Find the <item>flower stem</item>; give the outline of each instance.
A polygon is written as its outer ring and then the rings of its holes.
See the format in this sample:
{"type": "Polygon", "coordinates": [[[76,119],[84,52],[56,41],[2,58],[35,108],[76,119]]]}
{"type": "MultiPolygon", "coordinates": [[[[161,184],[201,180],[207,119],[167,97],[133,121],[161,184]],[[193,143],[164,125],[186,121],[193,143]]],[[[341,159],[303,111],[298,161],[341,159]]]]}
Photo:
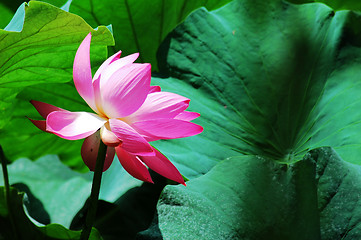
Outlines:
{"type": "Polygon", "coordinates": [[[91,230],[95,220],[97,210],[97,206],[100,189],[101,181],[105,159],[107,148],[107,147],[101,140],[100,143],[94,173],[92,186],[89,206],[86,218],[85,225],[82,231],[80,238],[80,240],[88,240],[90,235],[91,230]]]}
{"type": "Polygon", "coordinates": [[[4,192],[6,204],[9,213],[9,217],[13,234],[14,239],[18,239],[15,223],[13,216],[12,210],[10,207],[10,202],[11,204],[10,197],[10,187],[8,175],[6,160],[2,147],[0,145],[0,163],[1,161],[3,175],[5,188],[5,192],[4,192]]]}

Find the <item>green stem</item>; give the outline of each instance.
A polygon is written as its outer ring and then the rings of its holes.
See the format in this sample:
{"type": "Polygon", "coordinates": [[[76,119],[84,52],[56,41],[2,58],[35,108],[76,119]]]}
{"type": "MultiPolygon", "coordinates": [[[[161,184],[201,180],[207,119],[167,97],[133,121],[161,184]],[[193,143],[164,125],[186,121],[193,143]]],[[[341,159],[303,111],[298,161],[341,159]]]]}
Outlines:
{"type": "Polygon", "coordinates": [[[96,217],[98,199],[99,195],[102,175],[105,159],[107,148],[107,147],[101,140],[100,143],[94,173],[92,186],[89,206],[84,227],[80,237],[80,240],[88,240],[90,235],[90,233],[96,217]]]}
{"type": "Polygon", "coordinates": [[[6,205],[9,213],[9,217],[13,233],[14,239],[18,239],[17,233],[15,225],[15,222],[13,217],[12,210],[10,207],[10,202],[11,204],[10,197],[10,187],[8,173],[7,169],[6,158],[3,151],[2,147],[0,145],[0,159],[2,167],[4,181],[5,189],[4,196],[5,194],[6,205]]]}

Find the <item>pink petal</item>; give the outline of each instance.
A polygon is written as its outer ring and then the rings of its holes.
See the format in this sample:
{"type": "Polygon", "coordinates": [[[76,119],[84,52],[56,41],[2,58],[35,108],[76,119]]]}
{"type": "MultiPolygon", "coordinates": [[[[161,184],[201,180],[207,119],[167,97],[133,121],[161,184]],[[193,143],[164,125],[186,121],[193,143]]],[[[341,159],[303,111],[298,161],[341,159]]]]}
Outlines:
{"type": "Polygon", "coordinates": [[[46,129],[46,121],[44,120],[33,120],[29,118],[28,118],[36,127],[43,131],[47,132],[46,129]]]}
{"type": "Polygon", "coordinates": [[[190,112],[184,111],[182,112],[175,117],[175,119],[177,119],[185,121],[191,121],[199,117],[200,115],[199,113],[195,112],[190,112]]]}
{"type": "Polygon", "coordinates": [[[151,177],[147,168],[136,156],[131,154],[127,152],[121,147],[116,147],[115,149],[119,160],[121,164],[128,173],[134,177],[140,180],[147,182],[153,183],[151,177]]]}
{"type": "MultiPolygon", "coordinates": [[[[120,59],[116,60],[114,60],[117,56],[116,54],[107,60],[103,64],[98,70],[93,79],[93,86],[95,102],[96,107],[98,111],[97,112],[102,115],[106,115],[104,111],[102,103],[100,85],[105,86],[108,80],[115,71],[128,64],[132,63],[136,60],[139,55],[140,54],[136,53],[120,59]],[[103,66],[109,59],[110,61],[108,66],[103,66]],[[101,69],[102,67],[102,71],[100,71],[101,69]]],[[[119,51],[117,55],[120,55],[119,51]]]]}
{"type": "Polygon", "coordinates": [[[71,140],[75,140],[80,139],[87,137],[95,132],[102,126],[103,126],[106,121],[95,114],[91,113],[83,112],[74,112],[56,111],[49,114],[46,121],[47,126],[46,130],[55,134],[65,139],[71,140]]]}
{"type": "Polygon", "coordinates": [[[150,168],[161,175],[167,178],[182,184],[186,185],[182,176],[174,165],[161,153],[157,150],[153,149],[156,154],[156,156],[139,156],[140,159],[150,168]]]}
{"type": "Polygon", "coordinates": [[[105,84],[102,84],[102,78],[100,84],[100,88],[102,108],[108,118],[119,118],[128,116],[137,110],[144,102],[148,93],[150,85],[151,73],[151,68],[150,64],[129,64],[115,71],[112,76],[107,80],[105,84]]]}
{"type": "Polygon", "coordinates": [[[155,120],[150,120],[135,122],[131,126],[135,129],[149,141],[154,141],[160,139],[170,139],[187,137],[195,135],[201,133],[204,129],[200,126],[191,122],[175,119],[157,119],[155,120]]]}
{"type": "Polygon", "coordinates": [[[57,107],[43,102],[32,100],[29,102],[34,106],[41,116],[45,119],[47,118],[48,114],[54,111],[68,111],[57,107]]]}
{"type": "Polygon", "coordinates": [[[160,92],[161,90],[160,86],[150,86],[149,93],[160,92]]]}
{"type": "Polygon", "coordinates": [[[116,119],[109,119],[110,128],[113,133],[122,141],[122,143],[121,147],[132,154],[139,155],[145,155],[152,156],[156,153],[154,153],[152,148],[149,144],[142,136],[126,123],[120,120],[116,119]]]}
{"type": "Polygon", "coordinates": [[[105,61],[103,63],[98,69],[95,74],[93,78],[96,79],[97,79],[104,70],[113,62],[120,58],[120,56],[122,52],[123,51],[118,51],[118,52],[114,54],[105,61]]]}
{"type": "Polygon", "coordinates": [[[77,90],[80,95],[95,112],[96,110],[94,99],[94,95],[92,85],[92,76],[90,62],[90,52],[91,32],[85,38],[80,45],[78,49],[74,60],[73,71],[73,77],[75,86],[77,90]]]}
{"type": "Polygon", "coordinates": [[[189,105],[189,99],[184,97],[177,94],[166,92],[156,92],[154,93],[148,94],[147,98],[143,104],[136,112],[129,116],[132,122],[162,118],[173,118],[185,110],[189,105]]]}
{"type": "Polygon", "coordinates": [[[114,61],[108,65],[108,67],[103,69],[100,73],[101,79],[101,86],[104,86],[106,83],[115,72],[125,66],[131,64],[138,58],[139,54],[140,53],[135,53],[119,59],[114,61]]]}
{"type": "MultiPolygon", "coordinates": [[[[84,162],[90,170],[90,171],[94,171],[95,169],[98,152],[100,143],[100,136],[98,131],[93,134],[87,137],[84,141],[81,148],[81,155],[84,162]]],[[[114,158],[115,154],[115,149],[112,147],[107,147],[107,149],[103,170],[103,172],[107,170],[110,166],[114,158]]]]}

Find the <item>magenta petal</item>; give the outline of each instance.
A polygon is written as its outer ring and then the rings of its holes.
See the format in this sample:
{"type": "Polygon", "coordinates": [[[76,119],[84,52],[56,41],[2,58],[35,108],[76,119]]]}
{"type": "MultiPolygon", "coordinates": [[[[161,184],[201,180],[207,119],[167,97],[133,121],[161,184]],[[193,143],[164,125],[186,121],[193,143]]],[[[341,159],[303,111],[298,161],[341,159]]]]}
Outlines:
{"type": "Polygon", "coordinates": [[[32,100],[29,102],[34,106],[41,116],[45,119],[47,118],[48,114],[54,111],[68,111],[57,107],[43,102],[32,100]]]}
{"type": "Polygon", "coordinates": [[[138,131],[138,132],[144,136],[152,138],[156,137],[159,139],[170,139],[187,137],[195,135],[201,133],[204,129],[200,126],[191,122],[175,119],[157,119],[155,120],[149,120],[136,122],[132,124],[132,127],[138,131]]]}
{"type": "Polygon", "coordinates": [[[118,51],[118,52],[114,54],[105,61],[102,64],[98,69],[95,74],[93,78],[95,79],[99,77],[102,72],[113,62],[120,58],[120,56],[122,52],[123,51],[118,51]]]}
{"type": "Polygon", "coordinates": [[[90,62],[90,52],[91,32],[85,38],[80,45],[78,49],[74,60],[73,71],[73,77],[75,86],[77,90],[80,95],[95,112],[96,110],[94,99],[94,95],[92,85],[92,76],[90,62]]]}
{"type": "Polygon", "coordinates": [[[130,120],[134,122],[145,120],[155,119],[160,118],[173,118],[185,110],[189,105],[189,99],[174,93],[166,92],[156,92],[154,93],[148,94],[147,98],[143,104],[136,112],[129,116],[130,120]]]}
{"type": "Polygon", "coordinates": [[[140,156],[139,158],[150,168],[161,175],[169,179],[182,184],[186,185],[182,176],[174,165],[161,153],[157,150],[153,149],[156,154],[156,156],[140,156]]]}
{"type": "Polygon", "coordinates": [[[150,64],[130,64],[118,69],[103,85],[101,77],[100,84],[100,89],[103,112],[110,118],[119,118],[127,116],[138,110],[145,100],[149,91],[151,75],[151,69],[150,64]]]}
{"type": "MultiPolygon", "coordinates": [[[[98,152],[100,143],[100,137],[99,132],[95,132],[95,133],[87,137],[84,141],[81,148],[81,155],[84,162],[90,170],[90,171],[94,171],[95,169],[98,152]]],[[[114,158],[115,154],[115,149],[111,147],[107,147],[107,149],[103,170],[103,172],[107,170],[110,166],[114,158]]]]}
{"type": "Polygon", "coordinates": [[[131,175],[136,178],[142,181],[153,183],[151,177],[147,168],[136,156],[131,154],[126,151],[121,147],[116,147],[115,149],[119,160],[124,169],[131,175]]]}
{"type": "Polygon", "coordinates": [[[106,121],[97,115],[92,113],[82,112],[74,112],[56,111],[49,114],[46,121],[47,126],[46,130],[55,134],[65,139],[71,140],[75,140],[80,139],[87,137],[95,132],[102,126],[103,126],[106,121]]]}
{"type": "Polygon", "coordinates": [[[160,92],[161,90],[160,86],[150,86],[149,93],[160,92]]]}
{"type": "Polygon", "coordinates": [[[190,112],[184,111],[182,112],[175,117],[175,119],[177,119],[185,121],[191,121],[199,117],[200,115],[199,113],[195,112],[190,112]]]}
{"type": "Polygon", "coordinates": [[[122,141],[121,147],[132,154],[139,155],[144,155],[153,156],[154,154],[152,147],[150,145],[142,136],[126,123],[120,120],[116,119],[110,119],[109,122],[110,128],[113,133],[122,141]]]}

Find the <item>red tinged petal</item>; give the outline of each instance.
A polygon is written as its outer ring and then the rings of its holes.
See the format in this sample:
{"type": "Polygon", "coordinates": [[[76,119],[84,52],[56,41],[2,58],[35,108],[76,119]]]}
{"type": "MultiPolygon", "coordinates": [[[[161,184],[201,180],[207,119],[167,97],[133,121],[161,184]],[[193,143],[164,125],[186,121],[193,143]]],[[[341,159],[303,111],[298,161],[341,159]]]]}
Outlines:
{"type": "Polygon", "coordinates": [[[161,153],[157,150],[153,148],[153,149],[156,154],[155,156],[139,156],[140,159],[150,168],[161,175],[169,179],[182,184],[186,185],[182,176],[174,165],[161,153]]]}
{"type": "Polygon", "coordinates": [[[161,91],[161,87],[159,86],[150,86],[149,93],[160,92],[161,91]]]}
{"type": "Polygon", "coordinates": [[[77,90],[80,95],[94,111],[97,111],[95,104],[94,98],[94,94],[92,84],[92,77],[90,61],[90,51],[91,33],[89,33],[82,42],[79,47],[76,53],[73,66],[73,77],[75,86],[77,90]]]}
{"type": "Polygon", "coordinates": [[[82,112],[55,111],[51,113],[47,116],[46,125],[47,123],[46,130],[55,134],[65,139],[72,140],[76,140],[84,138],[89,136],[95,132],[105,124],[106,120],[102,119],[97,115],[92,113],[82,112]]]}
{"type": "Polygon", "coordinates": [[[131,125],[132,127],[149,141],[153,141],[161,139],[169,139],[182,138],[191,136],[199,134],[203,131],[203,127],[200,126],[191,122],[175,119],[157,119],[155,120],[149,120],[136,122],[131,125]]]}
{"type": "Polygon", "coordinates": [[[119,160],[124,169],[131,175],[136,178],[142,181],[153,183],[151,177],[147,168],[136,156],[131,154],[126,151],[121,147],[116,147],[115,149],[119,160]]]}
{"type": "MultiPolygon", "coordinates": [[[[94,171],[95,169],[96,162],[100,143],[100,136],[98,130],[97,132],[87,137],[84,141],[81,148],[81,155],[84,162],[90,170],[90,171],[94,171]]],[[[104,164],[103,172],[107,170],[110,166],[114,158],[115,154],[115,149],[112,147],[107,147],[107,151],[104,164]]]]}
{"type": "Polygon", "coordinates": [[[122,145],[121,145],[123,149],[135,155],[149,155],[154,156],[155,152],[154,154],[152,147],[150,145],[142,136],[126,123],[120,120],[116,119],[110,119],[109,122],[110,128],[113,133],[122,141],[122,145]]]}
{"type": "Polygon", "coordinates": [[[68,112],[68,111],[57,107],[50,104],[48,104],[43,102],[32,100],[30,102],[36,109],[43,118],[46,119],[49,114],[50,113],[56,111],[64,111],[68,112]]]}
{"type": "Polygon", "coordinates": [[[44,120],[33,120],[29,118],[28,118],[36,127],[43,131],[47,132],[46,129],[46,121],[44,120]]]}

